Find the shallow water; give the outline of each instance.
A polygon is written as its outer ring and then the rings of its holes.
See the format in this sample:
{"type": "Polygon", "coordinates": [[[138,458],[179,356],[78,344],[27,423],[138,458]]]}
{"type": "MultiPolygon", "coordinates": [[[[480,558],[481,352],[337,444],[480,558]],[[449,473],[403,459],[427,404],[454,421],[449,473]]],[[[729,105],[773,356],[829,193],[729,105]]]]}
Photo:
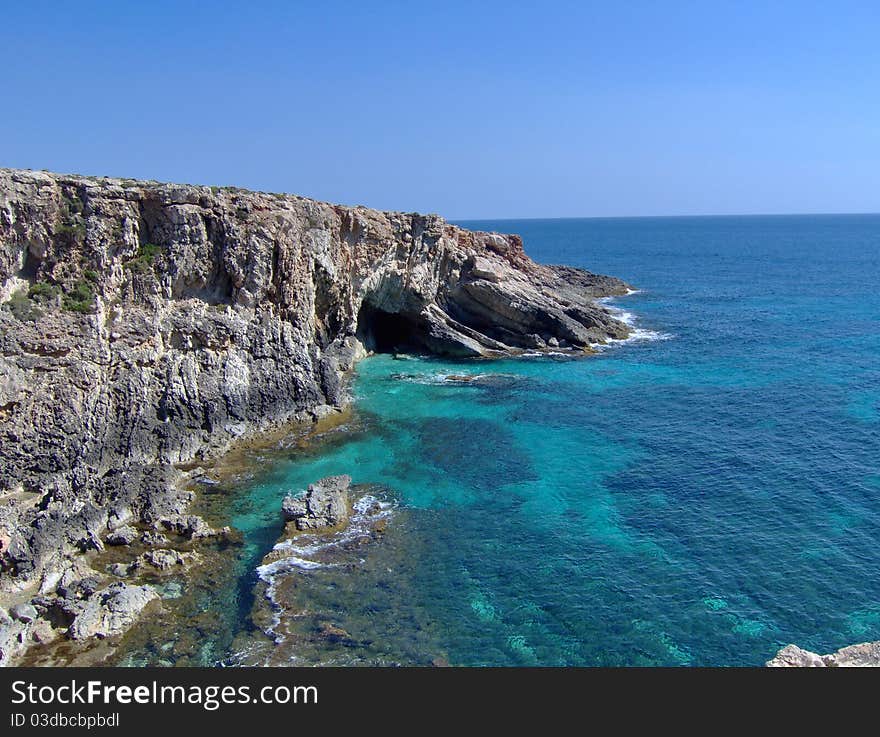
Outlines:
{"type": "Polygon", "coordinates": [[[467,223],[473,227],[520,233],[533,259],[577,265],[624,278],[642,291],[611,303],[633,315],[641,340],[612,345],[593,358],[453,362],[376,356],[360,363],[355,384],[357,418],[349,428],[310,448],[268,460],[231,496],[232,523],[244,531],[249,545],[240,603],[242,627],[257,563],[279,534],[278,509],[282,495],[326,475],[346,473],[389,506],[386,532],[300,560],[329,565],[295,565],[262,575],[274,588],[273,612],[286,622],[280,644],[246,630],[233,648],[242,662],[305,663],[428,663],[435,659],[463,665],[756,665],[790,641],[823,653],[854,642],[880,638],[880,291],[880,216],[820,216],[812,217],[662,218],[467,223]],[[448,380],[448,376],[479,376],[475,381],[448,380]],[[329,626],[345,632],[327,637],[329,626]]]}

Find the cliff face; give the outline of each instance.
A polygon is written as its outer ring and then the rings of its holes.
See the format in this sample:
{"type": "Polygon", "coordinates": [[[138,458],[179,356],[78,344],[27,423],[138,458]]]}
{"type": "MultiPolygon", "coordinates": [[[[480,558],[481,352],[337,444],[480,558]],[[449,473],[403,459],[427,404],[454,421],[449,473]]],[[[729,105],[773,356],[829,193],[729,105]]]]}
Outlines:
{"type": "Polygon", "coordinates": [[[215,188],[0,170],[0,490],[0,591],[52,590],[71,568],[71,553],[101,548],[108,532],[130,522],[186,532],[195,524],[182,517],[188,497],[176,488],[173,466],[221,451],[237,438],[289,420],[321,416],[346,403],[344,378],[356,359],[369,350],[414,350],[453,356],[495,356],[530,350],[583,350],[610,337],[625,337],[628,329],[593,299],[627,291],[624,282],[571,268],[536,265],[525,255],[519,237],[465,231],[437,217],[335,206],[298,197],[215,188]]]}

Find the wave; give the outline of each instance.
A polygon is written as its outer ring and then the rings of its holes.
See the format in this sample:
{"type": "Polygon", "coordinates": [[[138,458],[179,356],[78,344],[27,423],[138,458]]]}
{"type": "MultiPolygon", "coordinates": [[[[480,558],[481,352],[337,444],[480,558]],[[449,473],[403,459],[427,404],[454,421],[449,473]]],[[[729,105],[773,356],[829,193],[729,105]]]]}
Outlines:
{"type": "MultiPolygon", "coordinates": [[[[611,302],[619,297],[610,296],[599,298],[595,301],[604,306],[618,320],[631,328],[630,334],[626,339],[610,338],[606,342],[594,344],[591,347],[600,352],[613,345],[640,342],[651,342],[668,340],[674,338],[674,334],[637,327],[638,316],[611,302]]],[[[640,293],[643,290],[631,289],[624,296],[640,293]]]]}
{"type": "MultiPolygon", "coordinates": [[[[455,385],[492,386],[507,385],[519,381],[523,378],[514,374],[498,373],[480,373],[472,374],[464,372],[434,372],[436,373],[424,374],[394,373],[390,377],[395,380],[424,385],[455,385]]],[[[547,354],[534,354],[538,356],[547,354]]]]}
{"type": "Polygon", "coordinates": [[[280,577],[296,573],[306,573],[325,568],[335,567],[341,564],[321,559],[350,543],[368,536],[377,522],[393,515],[394,505],[369,494],[365,494],[354,502],[352,515],[347,526],[343,529],[329,536],[318,533],[304,533],[294,538],[281,541],[273,547],[273,552],[281,552],[284,556],[275,561],[256,567],[256,575],[266,584],[265,597],[273,609],[273,619],[265,631],[279,645],[286,638],[278,631],[285,609],[278,599],[277,590],[280,577]]]}

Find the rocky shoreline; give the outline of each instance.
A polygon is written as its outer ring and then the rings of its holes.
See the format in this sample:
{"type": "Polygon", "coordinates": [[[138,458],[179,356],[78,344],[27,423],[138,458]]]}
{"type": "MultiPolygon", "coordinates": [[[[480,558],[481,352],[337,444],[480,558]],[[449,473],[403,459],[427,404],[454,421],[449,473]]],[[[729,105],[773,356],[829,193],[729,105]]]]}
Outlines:
{"type": "Polygon", "coordinates": [[[831,654],[821,655],[805,650],[793,644],[782,648],[775,657],[766,663],[766,667],[880,667],[880,642],[868,642],[844,647],[831,654]]]}
{"type": "Polygon", "coordinates": [[[155,575],[200,565],[222,547],[236,544],[234,531],[214,528],[190,512],[199,465],[273,428],[310,423],[338,414],[348,403],[347,378],[356,361],[370,351],[416,351],[448,356],[486,358],[538,351],[584,354],[608,340],[625,338],[631,330],[595,299],[627,293],[625,282],[576,269],[535,264],[526,256],[518,236],[471,232],[451,225],[438,216],[386,212],[326,204],[294,196],[220,188],[0,169],[0,566],[0,666],[19,662],[30,647],[65,641],[87,648],[111,643],[158,603],[155,575]]]}

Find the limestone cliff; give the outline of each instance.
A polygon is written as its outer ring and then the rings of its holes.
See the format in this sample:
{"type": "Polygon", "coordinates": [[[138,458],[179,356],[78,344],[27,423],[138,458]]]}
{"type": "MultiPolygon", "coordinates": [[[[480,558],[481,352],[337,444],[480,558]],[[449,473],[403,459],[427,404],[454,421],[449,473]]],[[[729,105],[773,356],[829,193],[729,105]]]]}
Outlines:
{"type": "Polygon", "coordinates": [[[37,591],[48,596],[80,575],[76,553],[103,548],[108,533],[131,523],[191,536],[204,535],[204,524],[184,514],[188,496],[179,490],[175,466],[221,452],[235,440],[283,422],[320,416],[346,404],[345,377],[358,357],[370,350],[422,351],[453,356],[491,357],[531,350],[589,351],[589,345],[626,336],[629,329],[593,300],[627,291],[624,282],[576,269],[538,265],[526,256],[518,236],[466,231],[434,216],[336,206],[299,197],[217,188],[0,169],[0,495],[0,593],[37,591]]]}

